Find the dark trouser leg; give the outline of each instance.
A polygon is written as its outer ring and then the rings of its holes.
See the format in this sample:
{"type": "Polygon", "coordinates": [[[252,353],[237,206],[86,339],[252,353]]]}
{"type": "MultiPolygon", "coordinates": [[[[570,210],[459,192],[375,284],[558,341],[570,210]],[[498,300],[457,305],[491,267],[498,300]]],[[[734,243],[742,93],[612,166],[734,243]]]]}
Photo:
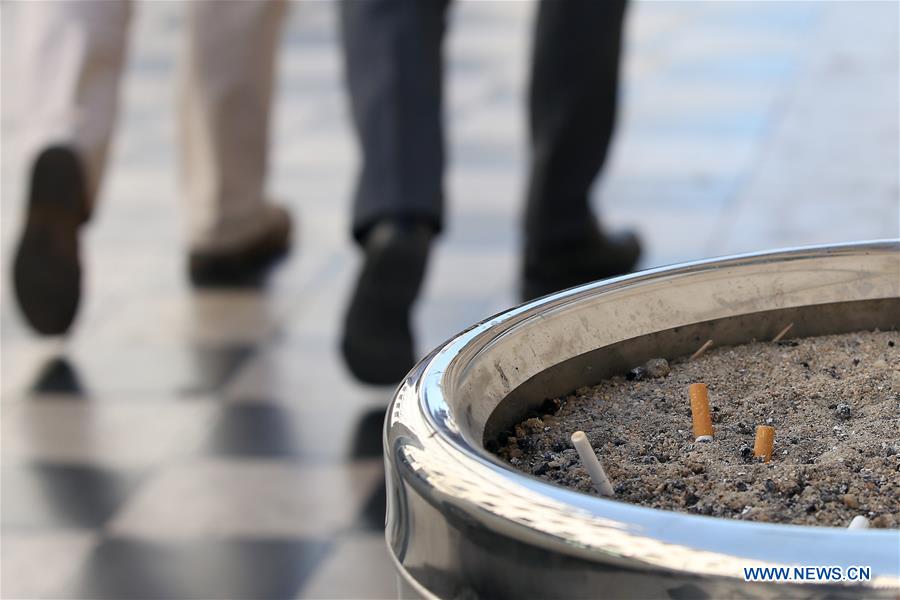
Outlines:
{"type": "Polygon", "coordinates": [[[353,228],[354,238],[363,245],[364,259],[345,317],[341,348],[347,368],[361,381],[374,384],[397,384],[416,363],[410,313],[425,273],[432,236],[441,228],[444,155],[441,115],[442,77],[442,44],[448,0],[345,0],[341,6],[343,41],[353,116],[362,149],[362,168],[356,192],[353,228]]]}
{"type": "Polygon", "coordinates": [[[442,45],[448,0],[345,0],[341,5],[341,20],[347,82],[349,88],[353,119],[362,149],[362,166],[354,201],[353,234],[360,241],[374,224],[385,219],[428,222],[437,231],[441,226],[443,195],[444,139],[441,119],[442,89],[442,45]]]}
{"type": "Polygon", "coordinates": [[[584,283],[629,272],[636,264],[640,254],[639,240],[633,233],[605,234],[599,228],[589,204],[590,187],[605,161],[615,124],[619,68],[625,0],[541,0],[537,20],[529,101],[532,154],[525,220],[525,248],[523,264],[522,298],[529,299],[584,283]]]}
{"type": "Polygon", "coordinates": [[[525,221],[526,247],[535,251],[560,246],[585,238],[595,226],[589,203],[590,187],[604,163],[615,123],[620,52],[626,0],[542,0],[537,17],[529,99],[532,154],[525,221]]]}

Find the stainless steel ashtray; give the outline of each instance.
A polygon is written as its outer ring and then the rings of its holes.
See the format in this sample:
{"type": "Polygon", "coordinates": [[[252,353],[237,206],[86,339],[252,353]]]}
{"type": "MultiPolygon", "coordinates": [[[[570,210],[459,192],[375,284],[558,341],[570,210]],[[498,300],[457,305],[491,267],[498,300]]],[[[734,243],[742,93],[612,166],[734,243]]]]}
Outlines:
{"type": "Polygon", "coordinates": [[[785,322],[793,322],[795,336],[900,328],[900,241],[891,240],[779,251],[715,259],[656,269],[579,287],[520,306],[469,328],[432,353],[415,368],[398,390],[386,418],[385,447],[388,487],[387,542],[400,575],[401,595],[450,598],[564,598],[637,597],[641,598],[900,597],[900,533],[896,530],[855,530],[748,522],[670,512],[621,503],[568,490],[511,469],[485,450],[483,443],[549,398],[601,380],[655,356],[677,357],[696,350],[696,339],[714,339],[723,346],[774,336],[785,322]],[[870,565],[871,581],[858,583],[765,583],[744,581],[744,566],[870,565]]]}

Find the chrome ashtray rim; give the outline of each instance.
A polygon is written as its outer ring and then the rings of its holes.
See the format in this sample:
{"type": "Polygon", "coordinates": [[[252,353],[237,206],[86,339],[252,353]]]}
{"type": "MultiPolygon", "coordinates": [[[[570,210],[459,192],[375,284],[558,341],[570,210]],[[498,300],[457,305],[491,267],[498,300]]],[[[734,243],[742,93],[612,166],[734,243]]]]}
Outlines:
{"type": "MultiPolygon", "coordinates": [[[[893,530],[848,531],[841,528],[749,522],[675,512],[627,504],[569,490],[516,470],[487,452],[461,422],[444,393],[454,394],[453,382],[470,375],[465,372],[493,343],[553,314],[604,295],[628,294],[628,290],[678,277],[714,275],[728,269],[765,269],[768,264],[782,266],[792,261],[820,261],[835,257],[864,261],[873,256],[886,260],[879,269],[900,259],[900,240],[879,240],[867,242],[788,249],[704,260],[659,268],[582,286],[530,302],[476,324],[442,345],[420,363],[400,387],[387,415],[385,443],[389,487],[413,486],[420,497],[435,506],[452,507],[467,518],[503,536],[587,561],[730,580],[740,579],[740,567],[793,565],[801,550],[810,557],[804,564],[877,564],[869,589],[900,589],[900,532],[893,530]],[[767,555],[745,549],[772,544],[763,538],[775,538],[780,546],[767,555]],[[706,533],[699,542],[694,538],[698,527],[706,533]]],[[[404,566],[403,520],[411,508],[389,498],[388,541],[398,563],[404,566]]],[[[896,284],[876,279],[870,298],[900,298],[900,276],[896,284]]]]}

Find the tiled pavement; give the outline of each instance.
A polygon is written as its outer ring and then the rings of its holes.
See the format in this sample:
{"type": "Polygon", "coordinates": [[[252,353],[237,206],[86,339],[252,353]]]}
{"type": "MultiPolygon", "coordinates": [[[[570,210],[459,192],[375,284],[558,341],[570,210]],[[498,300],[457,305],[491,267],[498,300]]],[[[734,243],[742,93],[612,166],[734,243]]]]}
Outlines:
{"type": "MultiPolygon", "coordinates": [[[[171,79],[181,27],[181,9],[174,3],[141,3],[124,94],[124,111],[98,218],[91,229],[87,250],[89,292],[75,333],[64,344],[37,341],[22,326],[4,279],[2,327],[2,597],[92,597],[391,597],[395,583],[381,535],[384,502],[380,452],[380,421],[391,390],[360,386],[350,379],[337,358],[335,342],[342,306],[358,260],[347,238],[348,196],[357,157],[346,119],[331,3],[295,4],[285,31],[271,182],[272,194],[288,202],[301,222],[299,247],[273,280],[267,293],[192,293],[183,281],[175,166],[171,79]]],[[[649,247],[644,265],[790,245],[898,236],[900,203],[898,176],[898,3],[841,2],[637,3],[631,13],[622,124],[608,174],[595,196],[609,225],[636,225],[649,247]]],[[[531,3],[463,3],[454,10],[449,50],[450,226],[434,260],[417,318],[422,352],[467,325],[514,303],[518,211],[525,156],[521,94],[525,75],[531,3]]],[[[2,2],[2,244],[5,267],[19,218],[22,172],[13,147],[16,129],[12,48],[16,6],[2,2]]]]}

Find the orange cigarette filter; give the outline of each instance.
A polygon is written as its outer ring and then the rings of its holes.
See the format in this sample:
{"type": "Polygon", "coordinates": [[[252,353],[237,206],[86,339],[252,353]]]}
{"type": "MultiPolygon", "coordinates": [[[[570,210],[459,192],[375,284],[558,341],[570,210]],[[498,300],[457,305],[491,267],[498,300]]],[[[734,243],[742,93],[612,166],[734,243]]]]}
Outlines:
{"type": "Polygon", "coordinates": [[[756,434],[754,448],[754,456],[763,458],[765,463],[770,462],[773,450],[775,429],[770,426],[761,425],[756,427],[756,434]]]}
{"type": "Polygon", "coordinates": [[[714,432],[711,420],[707,386],[703,383],[695,383],[690,385],[689,390],[689,394],[693,423],[693,433],[696,441],[703,437],[706,440],[711,439],[714,432]]]}

